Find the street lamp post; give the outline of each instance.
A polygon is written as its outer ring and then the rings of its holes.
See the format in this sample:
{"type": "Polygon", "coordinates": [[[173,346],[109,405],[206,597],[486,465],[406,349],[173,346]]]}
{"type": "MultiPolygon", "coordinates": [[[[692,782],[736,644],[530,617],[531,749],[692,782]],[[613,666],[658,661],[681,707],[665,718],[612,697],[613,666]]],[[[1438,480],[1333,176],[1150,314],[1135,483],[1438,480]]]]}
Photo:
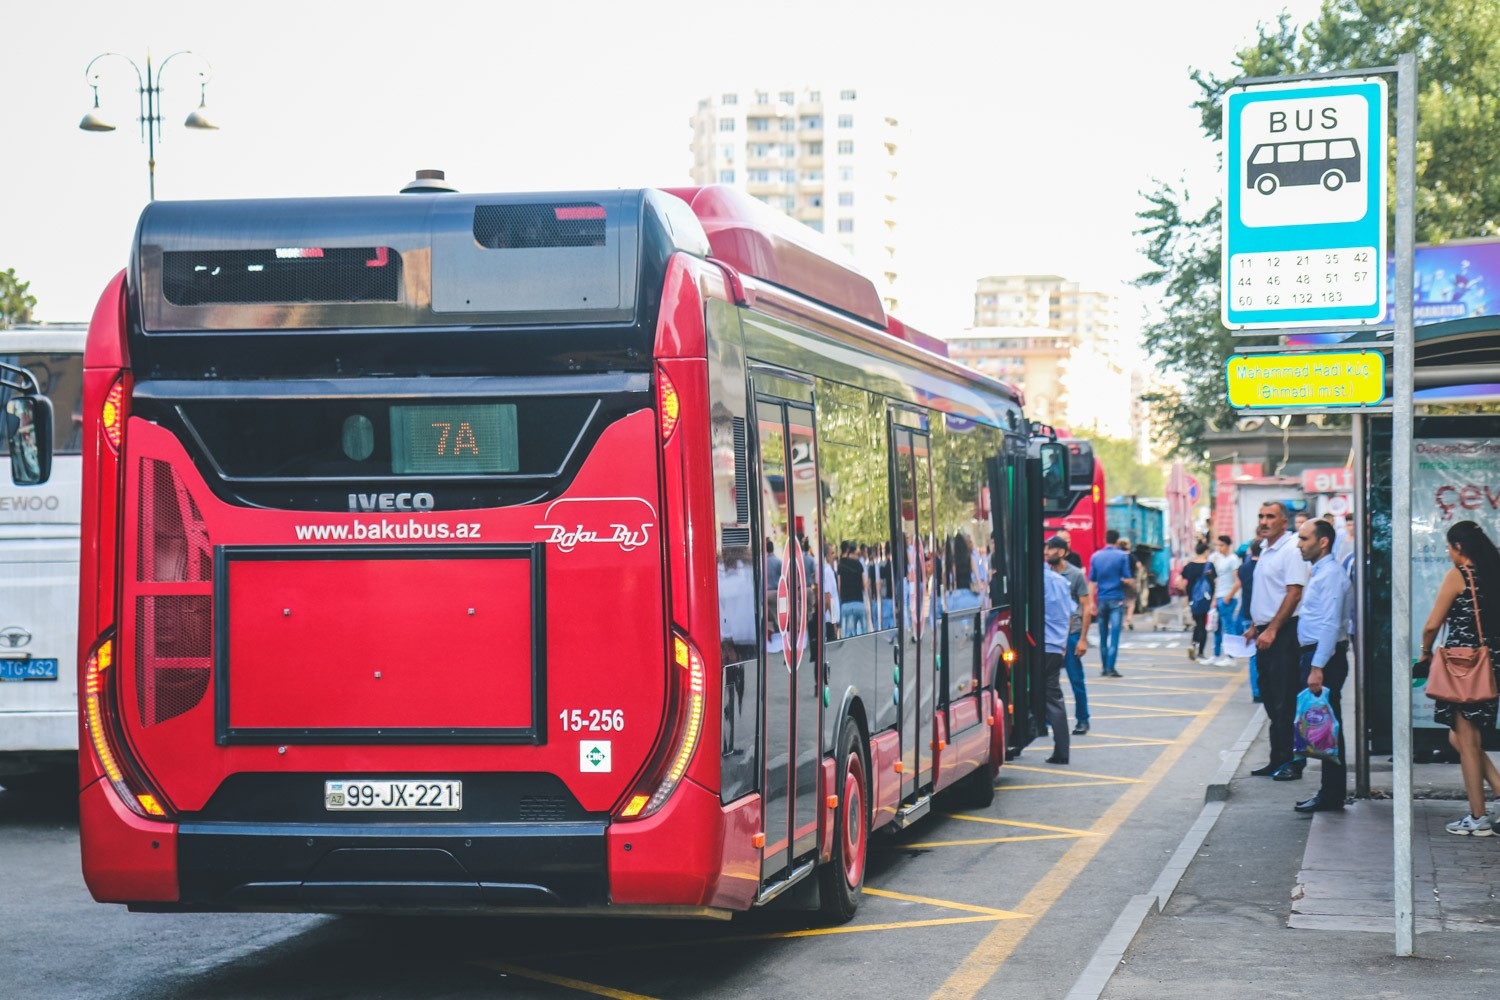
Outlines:
{"type": "Polygon", "coordinates": [[[167,65],[178,56],[191,55],[199,64],[200,104],[184,121],[184,127],[202,130],[216,130],[219,126],[209,119],[206,107],[206,84],[211,79],[212,68],[205,58],[184,49],[167,56],[154,71],[149,50],[146,57],[144,74],[139,66],[128,57],[118,53],[106,52],[91,59],[85,70],[86,83],[93,89],[93,108],[80,120],[79,129],[94,132],[115,131],[115,126],[100,115],[98,91],[100,76],[94,67],[102,60],[109,58],[123,59],[134,69],[137,77],[142,138],[147,144],[150,200],[154,201],[155,143],[162,138],[160,108],[161,97],[160,78],[167,65]]]}

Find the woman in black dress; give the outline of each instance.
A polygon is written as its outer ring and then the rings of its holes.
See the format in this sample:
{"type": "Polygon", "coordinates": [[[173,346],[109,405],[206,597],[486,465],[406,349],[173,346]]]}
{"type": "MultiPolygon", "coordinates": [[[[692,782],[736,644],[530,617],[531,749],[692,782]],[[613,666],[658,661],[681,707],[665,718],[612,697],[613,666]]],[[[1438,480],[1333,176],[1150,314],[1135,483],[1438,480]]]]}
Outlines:
{"type": "MultiPolygon", "coordinates": [[[[1454,524],[1447,533],[1448,554],[1454,566],[1444,578],[1423,631],[1419,663],[1428,665],[1434,642],[1443,624],[1448,626],[1446,645],[1471,648],[1480,646],[1480,634],[1493,651],[1496,644],[1493,626],[1500,618],[1490,604],[1500,600],[1500,553],[1476,522],[1464,521],[1454,524]]],[[[1450,727],[1449,743],[1458,751],[1469,807],[1469,814],[1446,825],[1447,831],[1456,835],[1487,837],[1493,835],[1492,822],[1485,809],[1484,782],[1500,797],[1500,772],[1481,747],[1481,729],[1496,726],[1497,698],[1473,704],[1459,704],[1435,700],[1435,720],[1450,727]]]]}

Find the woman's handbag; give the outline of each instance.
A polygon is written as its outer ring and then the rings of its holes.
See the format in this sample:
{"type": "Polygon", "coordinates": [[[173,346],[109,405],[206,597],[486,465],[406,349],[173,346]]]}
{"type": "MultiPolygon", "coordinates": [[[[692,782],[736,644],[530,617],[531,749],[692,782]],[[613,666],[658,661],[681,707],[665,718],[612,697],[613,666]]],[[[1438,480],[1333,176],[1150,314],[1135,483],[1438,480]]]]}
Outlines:
{"type": "Polygon", "coordinates": [[[1479,643],[1478,647],[1439,646],[1434,649],[1430,671],[1426,685],[1426,693],[1429,697],[1456,704],[1474,704],[1497,699],[1497,689],[1490,651],[1484,640],[1480,612],[1470,570],[1465,566],[1464,571],[1471,594],[1479,643]]]}

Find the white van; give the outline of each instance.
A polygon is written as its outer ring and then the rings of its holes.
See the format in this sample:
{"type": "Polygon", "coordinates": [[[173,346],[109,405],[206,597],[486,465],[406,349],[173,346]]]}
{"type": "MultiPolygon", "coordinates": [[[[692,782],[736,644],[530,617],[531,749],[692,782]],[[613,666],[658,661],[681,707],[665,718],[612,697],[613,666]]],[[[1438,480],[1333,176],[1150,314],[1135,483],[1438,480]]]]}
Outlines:
{"type": "MultiPolygon", "coordinates": [[[[86,334],[85,324],[59,324],[0,329],[0,361],[29,369],[53,404],[55,457],[50,480],[42,486],[18,486],[13,482],[8,455],[0,457],[0,785],[21,784],[20,777],[74,766],[78,738],[76,649],[79,561],[83,352],[86,334]]],[[[0,386],[0,413],[9,391],[0,386]]],[[[0,435],[0,450],[7,446],[0,435]]]]}

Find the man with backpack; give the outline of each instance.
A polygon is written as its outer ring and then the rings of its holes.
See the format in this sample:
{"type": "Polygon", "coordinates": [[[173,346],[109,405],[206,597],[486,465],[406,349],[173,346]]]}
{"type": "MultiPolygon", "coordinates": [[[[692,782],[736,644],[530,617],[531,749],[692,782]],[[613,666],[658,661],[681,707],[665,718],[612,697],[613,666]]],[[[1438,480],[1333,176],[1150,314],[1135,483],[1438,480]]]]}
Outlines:
{"type": "Polygon", "coordinates": [[[1182,575],[1190,606],[1190,610],[1194,623],[1192,642],[1188,649],[1188,658],[1197,661],[1202,661],[1207,639],[1207,618],[1212,609],[1216,583],[1216,570],[1208,560],[1209,546],[1201,540],[1196,546],[1194,558],[1183,566],[1182,575]]]}

